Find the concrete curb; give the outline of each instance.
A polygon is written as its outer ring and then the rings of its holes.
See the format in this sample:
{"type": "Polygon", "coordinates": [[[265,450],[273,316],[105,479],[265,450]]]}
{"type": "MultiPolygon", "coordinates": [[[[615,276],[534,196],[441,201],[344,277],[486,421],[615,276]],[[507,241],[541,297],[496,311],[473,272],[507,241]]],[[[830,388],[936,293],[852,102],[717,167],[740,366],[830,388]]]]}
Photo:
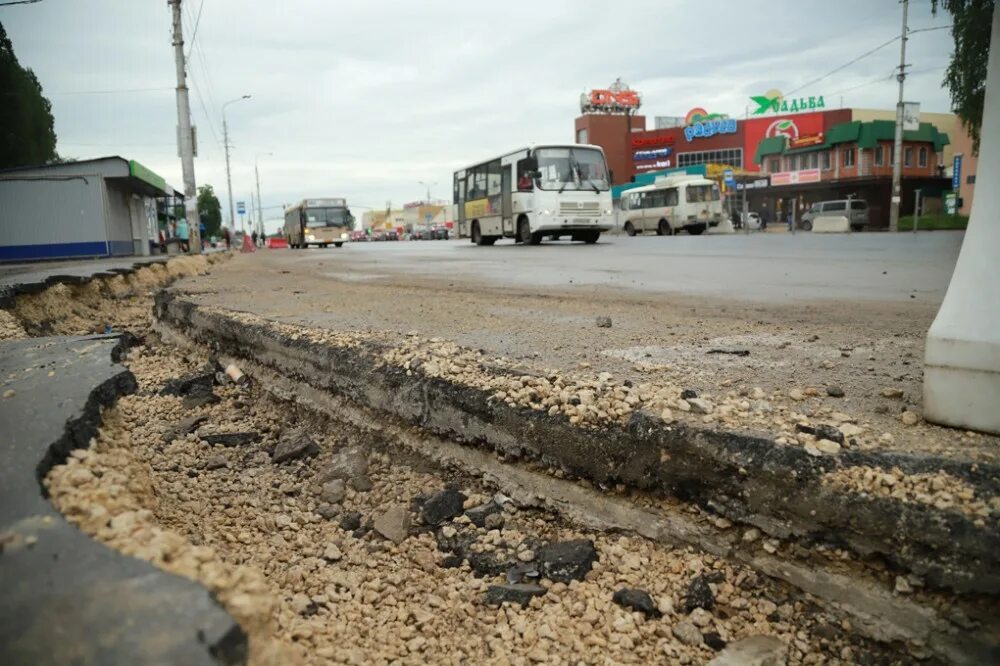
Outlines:
{"type": "Polygon", "coordinates": [[[4,453],[0,467],[0,630],[0,664],[237,664],[246,662],[247,639],[242,629],[198,583],[157,570],[151,564],[119,553],[96,542],[65,521],[45,497],[40,481],[52,466],[63,462],[73,449],[86,447],[99,426],[101,408],[138,389],[132,372],[117,364],[121,342],[117,336],[30,338],[0,343],[0,376],[5,397],[0,400],[0,420],[4,433],[4,453]]]}
{"type": "Polygon", "coordinates": [[[993,525],[977,526],[970,517],[957,512],[841,491],[821,484],[820,476],[837,468],[864,465],[888,470],[897,466],[909,473],[945,469],[987,495],[997,495],[1000,471],[996,466],[897,453],[847,451],[836,457],[812,457],[799,447],[781,446],[764,437],[681,425],[669,425],[639,413],[627,424],[592,430],[572,426],[563,418],[508,406],[483,392],[399,368],[379,366],[376,357],[381,349],[354,350],[317,344],[303,337],[294,340],[266,323],[248,323],[187,301],[177,291],[165,290],[156,297],[156,316],[160,321],[220,353],[245,358],[324,391],[331,392],[464,444],[558,467],[603,486],[618,483],[645,491],[662,492],[703,505],[734,521],[754,525],[774,536],[837,544],[866,557],[877,554],[900,569],[922,575],[930,588],[948,588],[966,594],[993,595],[1000,593],[1000,535],[993,525]]]}

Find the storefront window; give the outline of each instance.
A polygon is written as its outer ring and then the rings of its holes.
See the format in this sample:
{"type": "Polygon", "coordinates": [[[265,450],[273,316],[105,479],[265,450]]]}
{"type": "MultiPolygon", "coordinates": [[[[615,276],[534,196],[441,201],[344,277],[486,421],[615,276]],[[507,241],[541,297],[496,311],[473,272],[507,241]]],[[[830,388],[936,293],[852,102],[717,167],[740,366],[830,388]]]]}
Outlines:
{"type": "Polygon", "coordinates": [[[884,147],[880,145],[875,148],[875,153],[874,160],[875,166],[884,166],[884,147]]]}
{"type": "Polygon", "coordinates": [[[848,148],[843,150],[843,167],[848,168],[855,166],[855,156],[853,148],[848,148]]]}
{"type": "Polygon", "coordinates": [[[927,167],[928,163],[928,152],[926,147],[921,147],[919,151],[919,167],[927,167]]]}
{"type": "Polygon", "coordinates": [[[822,154],[822,169],[827,171],[831,169],[831,155],[830,151],[824,151],[822,154]]]}
{"type": "Polygon", "coordinates": [[[913,152],[912,147],[908,146],[904,148],[904,166],[908,167],[912,166],[912,154],[913,152]]]}

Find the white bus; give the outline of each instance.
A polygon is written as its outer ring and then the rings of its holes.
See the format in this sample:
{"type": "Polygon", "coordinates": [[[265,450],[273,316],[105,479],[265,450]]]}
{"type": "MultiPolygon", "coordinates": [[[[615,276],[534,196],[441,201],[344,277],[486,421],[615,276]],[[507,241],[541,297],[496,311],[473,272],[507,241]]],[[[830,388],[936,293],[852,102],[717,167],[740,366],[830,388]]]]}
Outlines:
{"type": "Polygon", "coordinates": [[[565,237],[592,244],[597,242],[602,232],[611,229],[614,223],[610,191],[610,179],[603,151],[599,146],[578,145],[550,145],[524,148],[460,170],[454,173],[454,196],[459,237],[469,237],[476,245],[491,245],[501,238],[514,238],[515,242],[536,245],[545,237],[555,240],[565,237]]]}
{"type": "Polygon", "coordinates": [[[624,231],[630,236],[647,231],[654,231],[659,235],[673,235],[684,229],[691,235],[699,235],[707,229],[716,226],[725,219],[725,215],[718,184],[714,181],[701,176],[676,174],[657,177],[653,184],[627,190],[622,193],[620,205],[624,231]]]}
{"type": "Polygon", "coordinates": [[[326,199],[307,199],[285,210],[284,232],[289,244],[293,248],[304,248],[311,244],[326,248],[330,243],[339,248],[349,239],[354,220],[344,198],[328,198],[326,199]]]}

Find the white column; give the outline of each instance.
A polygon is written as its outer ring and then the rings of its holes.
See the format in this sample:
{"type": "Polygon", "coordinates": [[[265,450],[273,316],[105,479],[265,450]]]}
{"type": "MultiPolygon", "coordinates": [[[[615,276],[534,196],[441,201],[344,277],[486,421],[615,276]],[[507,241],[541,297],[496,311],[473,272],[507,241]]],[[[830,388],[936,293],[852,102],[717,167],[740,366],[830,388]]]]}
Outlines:
{"type": "MultiPolygon", "coordinates": [[[[961,252],[943,303],[929,332],[925,351],[924,398],[924,415],[927,420],[952,426],[1000,434],[1000,187],[978,187],[961,252]]],[[[1000,11],[994,11],[977,178],[980,183],[1000,184],[1000,11]]]]}

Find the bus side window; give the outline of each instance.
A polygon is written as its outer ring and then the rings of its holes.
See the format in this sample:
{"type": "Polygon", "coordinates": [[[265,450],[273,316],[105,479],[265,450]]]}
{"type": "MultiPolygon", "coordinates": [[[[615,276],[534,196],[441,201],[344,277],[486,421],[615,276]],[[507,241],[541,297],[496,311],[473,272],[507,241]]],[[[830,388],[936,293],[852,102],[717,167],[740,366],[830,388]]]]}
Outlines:
{"type": "Polygon", "coordinates": [[[528,172],[528,159],[522,159],[517,162],[517,169],[516,173],[517,181],[517,191],[532,191],[533,187],[533,182],[528,172]]]}
{"type": "Polygon", "coordinates": [[[665,202],[664,204],[666,207],[677,206],[679,200],[678,191],[675,187],[671,189],[665,190],[665,202]]]}
{"type": "Polygon", "coordinates": [[[462,177],[460,178],[456,178],[455,185],[455,203],[463,203],[465,200],[466,177],[462,177]]]}
{"type": "Polygon", "coordinates": [[[486,192],[488,196],[495,196],[501,194],[501,165],[498,159],[486,165],[486,173],[487,181],[486,192]]]}

